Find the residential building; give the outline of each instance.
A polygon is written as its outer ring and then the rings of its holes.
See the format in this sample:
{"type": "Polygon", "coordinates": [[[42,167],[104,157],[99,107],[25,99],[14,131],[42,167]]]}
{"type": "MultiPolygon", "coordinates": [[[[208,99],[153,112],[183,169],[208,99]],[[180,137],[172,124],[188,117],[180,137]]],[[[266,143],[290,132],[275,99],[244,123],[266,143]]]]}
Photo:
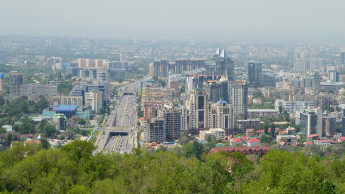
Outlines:
{"type": "Polygon", "coordinates": [[[83,96],[61,96],[61,99],[60,104],[63,105],[72,105],[83,106],[84,102],[83,104],[83,96]]]}
{"type": "Polygon", "coordinates": [[[293,145],[297,146],[298,142],[297,141],[297,137],[294,135],[277,135],[276,139],[277,143],[277,144],[284,145],[293,145]]]}
{"type": "Polygon", "coordinates": [[[248,96],[248,89],[247,85],[246,80],[237,80],[234,82],[229,82],[228,89],[229,103],[233,105],[234,107],[234,113],[238,118],[247,119],[248,96]]]}
{"type": "Polygon", "coordinates": [[[23,85],[20,85],[20,95],[23,96],[38,96],[36,97],[42,96],[46,97],[55,96],[57,95],[57,86],[55,85],[49,85],[31,84],[27,84],[23,85]]]}
{"type": "Polygon", "coordinates": [[[146,127],[146,129],[144,133],[145,142],[165,142],[166,140],[166,123],[164,118],[151,118],[146,127]]]}
{"type": "Polygon", "coordinates": [[[247,145],[248,147],[252,147],[257,146],[261,144],[261,141],[257,139],[253,138],[255,139],[250,139],[247,141],[247,145]]]}
{"type": "Polygon", "coordinates": [[[209,137],[212,136],[213,136],[218,140],[224,140],[225,138],[225,130],[220,128],[211,128],[208,130],[201,130],[200,133],[200,139],[204,141],[209,141],[209,137]]]}
{"type": "Polygon", "coordinates": [[[203,90],[204,88],[209,97],[209,101],[215,103],[221,100],[228,101],[228,83],[225,77],[223,77],[219,80],[221,81],[211,80],[210,80],[204,83],[203,90]]]}
{"type": "Polygon", "coordinates": [[[279,113],[278,110],[274,109],[249,109],[247,110],[248,114],[248,117],[249,119],[258,118],[268,117],[273,118],[277,118],[279,113]]]}
{"type": "Polygon", "coordinates": [[[254,129],[252,130],[256,131],[260,129],[260,119],[250,119],[246,120],[237,120],[237,128],[239,133],[244,134],[245,134],[247,129],[254,129]]]}
{"type": "Polygon", "coordinates": [[[160,111],[158,116],[161,118],[163,118],[165,122],[165,132],[166,138],[165,136],[165,141],[173,141],[177,140],[180,135],[182,127],[182,106],[178,104],[166,104],[164,107],[164,109],[160,111]]]}
{"type": "Polygon", "coordinates": [[[234,128],[234,116],[233,105],[228,103],[225,101],[220,101],[216,103],[210,103],[209,106],[208,124],[208,128],[220,128],[224,129],[227,133],[232,133],[232,132],[234,128]]]}
{"type": "Polygon", "coordinates": [[[208,112],[209,107],[208,96],[204,90],[200,89],[197,89],[190,92],[189,93],[188,99],[186,101],[186,112],[184,113],[184,117],[186,125],[186,129],[184,130],[188,130],[194,133],[198,133],[199,130],[202,130],[208,127],[208,112]]]}

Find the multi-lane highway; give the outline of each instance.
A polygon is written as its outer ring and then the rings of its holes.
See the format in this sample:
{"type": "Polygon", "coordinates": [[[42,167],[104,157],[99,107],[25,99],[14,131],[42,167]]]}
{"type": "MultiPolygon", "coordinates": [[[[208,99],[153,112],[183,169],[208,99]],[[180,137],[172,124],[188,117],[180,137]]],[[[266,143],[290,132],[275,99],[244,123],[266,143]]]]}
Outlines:
{"type": "Polygon", "coordinates": [[[98,147],[95,153],[102,152],[111,154],[114,153],[127,153],[131,152],[136,145],[136,131],[135,131],[137,120],[136,98],[136,94],[139,89],[140,85],[140,81],[137,81],[124,86],[119,89],[119,95],[118,100],[114,109],[109,117],[108,121],[105,128],[98,138],[96,142],[98,147]]]}

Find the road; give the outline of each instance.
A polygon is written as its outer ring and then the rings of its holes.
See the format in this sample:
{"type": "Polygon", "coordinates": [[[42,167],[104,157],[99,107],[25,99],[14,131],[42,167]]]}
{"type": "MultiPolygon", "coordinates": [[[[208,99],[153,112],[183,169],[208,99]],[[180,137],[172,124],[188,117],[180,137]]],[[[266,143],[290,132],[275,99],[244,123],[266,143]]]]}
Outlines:
{"type": "Polygon", "coordinates": [[[114,153],[130,153],[136,144],[136,133],[135,129],[137,124],[137,108],[136,110],[137,103],[136,94],[139,90],[140,86],[140,81],[136,81],[120,88],[119,91],[120,96],[114,109],[111,113],[103,133],[100,134],[96,142],[98,142],[96,152],[102,152],[111,154],[114,153]],[[122,133],[116,133],[118,132],[124,132],[122,133]],[[118,134],[113,136],[112,134],[118,134]]]}

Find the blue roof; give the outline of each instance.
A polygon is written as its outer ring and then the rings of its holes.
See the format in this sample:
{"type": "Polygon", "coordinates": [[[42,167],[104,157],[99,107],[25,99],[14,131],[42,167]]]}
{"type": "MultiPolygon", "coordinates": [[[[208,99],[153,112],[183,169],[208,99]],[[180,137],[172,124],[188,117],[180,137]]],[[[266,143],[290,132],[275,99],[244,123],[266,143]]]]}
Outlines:
{"type": "Polygon", "coordinates": [[[57,112],[62,111],[74,111],[79,107],[76,105],[59,105],[59,106],[56,110],[57,112]]]}
{"type": "Polygon", "coordinates": [[[227,103],[227,101],[221,100],[220,103],[227,103]]]}
{"type": "Polygon", "coordinates": [[[4,74],[2,73],[0,73],[0,78],[1,80],[4,76],[4,74]]]}

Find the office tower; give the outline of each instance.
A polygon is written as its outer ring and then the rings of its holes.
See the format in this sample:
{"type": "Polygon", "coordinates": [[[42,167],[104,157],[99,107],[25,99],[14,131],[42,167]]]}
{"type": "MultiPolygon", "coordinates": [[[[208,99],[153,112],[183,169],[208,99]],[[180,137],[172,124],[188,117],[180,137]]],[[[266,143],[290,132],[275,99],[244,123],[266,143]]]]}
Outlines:
{"type": "Polygon", "coordinates": [[[336,119],[335,117],[327,116],[322,118],[322,132],[323,136],[332,137],[334,134],[335,136],[336,130],[336,119]]]}
{"type": "Polygon", "coordinates": [[[345,52],[340,52],[340,63],[341,65],[345,65],[345,52]]]}
{"type": "Polygon", "coordinates": [[[109,71],[107,73],[107,80],[110,81],[114,81],[125,80],[126,78],[126,70],[124,69],[109,69],[109,71]]]}
{"type": "Polygon", "coordinates": [[[90,91],[85,93],[85,104],[86,106],[92,108],[90,109],[96,113],[99,113],[101,108],[102,108],[103,102],[103,92],[97,91],[90,91]]]}
{"type": "Polygon", "coordinates": [[[303,132],[306,137],[309,137],[309,135],[314,134],[318,134],[320,138],[323,135],[322,130],[322,115],[321,108],[318,107],[313,110],[311,109],[302,110],[301,112],[296,112],[296,124],[300,124],[300,128],[301,132],[303,132]]]}
{"type": "Polygon", "coordinates": [[[262,69],[262,64],[260,63],[255,63],[252,62],[248,63],[248,85],[255,88],[259,87],[261,83],[262,69]]]}
{"type": "Polygon", "coordinates": [[[54,114],[53,117],[53,122],[55,123],[56,127],[57,130],[61,131],[65,131],[67,127],[66,116],[63,114],[54,114]]]}
{"type": "Polygon", "coordinates": [[[200,129],[201,130],[207,128],[208,124],[208,111],[209,105],[208,100],[208,96],[204,90],[200,89],[197,89],[190,92],[188,98],[186,102],[186,112],[184,116],[185,116],[186,130],[188,130],[192,133],[198,133],[200,129]]]}
{"type": "Polygon", "coordinates": [[[205,90],[209,97],[209,101],[216,103],[217,102],[221,100],[228,101],[228,83],[226,78],[225,77],[221,77],[220,81],[212,80],[210,80],[204,83],[203,89],[205,90]]]}
{"type": "Polygon", "coordinates": [[[19,96],[20,94],[20,85],[24,84],[23,83],[23,76],[22,74],[15,71],[11,71],[13,72],[10,72],[10,95],[15,96],[19,96]]]}
{"type": "Polygon", "coordinates": [[[127,62],[127,54],[125,53],[121,53],[120,56],[120,61],[123,62],[127,62]]]}
{"type": "Polygon", "coordinates": [[[310,61],[305,59],[295,59],[294,64],[294,70],[298,72],[305,72],[310,70],[310,61]]]}
{"type": "Polygon", "coordinates": [[[2,73],[0,73],[0,92],[4,90],[5,89],[4,86],[4,74],[2,73]]]}
{"type": "Polygon", "coordinates": [[[220,75],[227,76],[228,80],[230,81],[234,81],[234,62],[227,54],[224,49],[223,49],[220,54],[220,48],[218,48],[216,52],[213,56],[213,60],[215,61],[216,65],[215,69],[215,73],[216,75],[220,75]]]}
{"type": "Polygon", "coordinates": [[[234,115],[242,119],[247,119],[247,115],[248,97],[248,89],[246,80],[237,80],[234,82],[229,82],[228,85],[228,89],[229,103],[233,105],[234,107],[234,115]]]}
{"type": "Polygon", "coordinates": [[[334,82],[338,82],[339,80],[339,74],[336,70],[332,70],[328,72],[328,79],[334,81],[334,82]]]}
{"type": "Polygon", "coordinates": [[[165,142],[166,140],[166,124],[164,119],[162,118],[152,118],[147,125],[144,133],[145,141],[146,142],[165,142]]]}

